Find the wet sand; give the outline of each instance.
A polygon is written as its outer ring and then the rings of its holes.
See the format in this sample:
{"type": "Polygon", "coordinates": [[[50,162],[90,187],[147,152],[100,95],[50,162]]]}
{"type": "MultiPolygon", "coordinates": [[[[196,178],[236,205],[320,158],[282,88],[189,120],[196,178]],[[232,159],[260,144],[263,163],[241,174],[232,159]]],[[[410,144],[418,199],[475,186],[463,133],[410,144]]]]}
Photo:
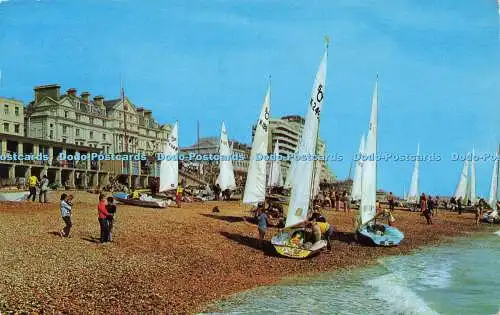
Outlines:
{"type": "MultiPolygon", "coordinates": [[[[333,249],[310,259],[296,260],[276,256],[270,243],[262,250],[258,249],[257,228],[241,219],[248,209],[236,202],[214,202],[183,204],[183,208],[151,209],[119,205],[114,230],[114,242],[106,245],[98,244],[99,230],[96,207],[98,196],[85,192],[77,192],[74,206],[72,238],[65,239],[55,234],[63,227],[57,202],[42,205],[38,203],[0,203],[0,311],[88,314],[135,314],[139,313],[172,314],[194,313],[205,309],[210,303],[240,291],[263,285],[275,283],[288,276],[304,275],[373,263],[381,256],[405,254],[417,248],[446,240],[451,236],[461,236],[488,228],[475,226],[474,214],[467,213],[460,216],[455,213],[439,212],[432,226],[425,224],[425,219],[417,213],[395,211],[396,224],[405,234],[405,240],[399,247],[387,248],[366,247],[352,242],[353,214],[328,210],[324,212],[337,231],[343,232],[333,243],[333,249]],[[212,214],[211,209],[217,204],[222,211],[218,214],[212,214]]],[[[270,239],[277,230],[269,229],[266,239],[270,239]]],[[[50,200],[57,201],[58,197],[51,193],[50,200]]]]}

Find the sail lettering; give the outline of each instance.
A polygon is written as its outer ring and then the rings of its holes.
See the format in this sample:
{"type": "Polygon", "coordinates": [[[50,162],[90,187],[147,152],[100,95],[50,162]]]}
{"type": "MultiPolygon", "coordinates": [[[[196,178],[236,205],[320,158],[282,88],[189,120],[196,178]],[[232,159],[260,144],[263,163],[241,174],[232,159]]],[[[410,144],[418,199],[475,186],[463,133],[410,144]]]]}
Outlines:
{"type": "Polygon", "coordinates": [[[318,87],[316,95],[315,100],[312,97],[310,100],[310,104],[311,108],[316,115],[319,120],[320,110],[320,106],[324,96],[322,89],[324,87],[320,84],[318,87]]]}

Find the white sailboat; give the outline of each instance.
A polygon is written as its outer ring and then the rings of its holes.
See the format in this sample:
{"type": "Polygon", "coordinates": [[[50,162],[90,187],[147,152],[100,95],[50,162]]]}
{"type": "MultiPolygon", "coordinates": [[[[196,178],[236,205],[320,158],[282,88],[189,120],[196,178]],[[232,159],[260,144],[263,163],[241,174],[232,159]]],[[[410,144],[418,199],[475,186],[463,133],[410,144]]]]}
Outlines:
{"type": "MultiPolygon", "coordinates": [[[[300,160],[296,161],[292,175],[292,188],[288,211],[286,220],[285,227],[279,234],[272,238],[271,242],[279,254],[294,258],[304,258],[318,251],[326,246],[326,241],[322,240],[312,244],[304,243],[304,228],[298,227],[307,220],[312,191],[314,166],[314,160],[300,160]]],[[[320,64],[313,87],[301,139],[297,152],[298,156],[314,155],[316,152],[320,113],[324,100],[327,59],[327,51],[326,49],[320,64]]]]}
{"type": "Polygon", "coordinates": [[[367,241],[373,244],[381,246],[389,246],[398,245],[405,236],[399,230],[391,226],[376,224],[374,222],[376,215],[376,201],[377,179],[377,169],[376,156],[377,152],[378,106],[378,76],[377,78],[372,99],[372,108],[368,134],[366,142],[365,153],[367,157],[363,164],[361,191],[360,216],[358,221],[360,224],[357,231],[358,235],[362,241],[367,241]]]}
{"type": "Polygon", "coordinates": [[[466,199],[468,194],[469,172],[469,161],[467,158],[464,162],[464,164],[456,190],[454,196],[457,201],[460,197],[464,202],[466,199]]]}
{"type": "Polygon", "coordinates": [[[267,156],[268,150],[268,139],[270,110],[270,88],[269,86],[262,106],[253,142],[250,156],[250,160],[243,199],[243,203],[255,205],[260,202],[264,202],[266,193],[266,159],[257,160],[257,156],[267,156]]]}
{"type": "Polygon", "coordinates": [[[354,177],[354,178],[351,191],[351,200],[356,201],[362,200],[361,199],[361,183],[362,171],[363,159],[365,148],[365,135],[363,134],[360,141],[359,150],[359,158],[356,162],[354,177]]]}
{"type": "Polygon", "coordinates": [[[500,178],[499,174],[500,170],[499,164],[500,166],[500,147],[497,153],[494,163],[492,175],[490,187],[490,194],[488,202],[494,211],[498,210],[496,205],[498,200],[500,200],[500,192],[499,190],[500,178]]]}
{"type": "Polygon", "coordinates": [[[231,149],[229,146],[228,138],[226,128],[223,121],[221,128],[219,151],[220,162],[219,163],[219,174],[216,182],[220,187],[222,191],[227,189],[234,190],[236,187],[233,165],[232,166],[231,153],[232,155],[231,149]]]}
{"type": "Polygon", "coordinates": [[[277,140],[274,147],[273,159],[270,164],[270,169],[267,184],[268,187],[278,187],[283,186],[283,179],[281,169],[281,162],[279,159],[279,141],[277,140]]]}
{"type": "Polygon", "coordinates": [[[178,122],[176,122],[170,134],[168,135],[167,140],[164,146],[164,156],[160,164],[160,183],[159,192],[165,192],[170,190],[177,189],[178,183],[178,168],[179,170],[178,161],[178,122]]]}
{"type": "Polygon", "coordinates": [[[419,143],[417,146],[417,151],[415,163],[410,185],[410,189],[406,199],[408,203],[414,204],[418,203],[419,199],[419,143]]]}
{"type": "Polygon", "coordinates": [[[475,160],[475,152],[474,147],[472,151],[472,156],[470,165],[471,169],[471,175],[469,178],[468,190],[469,194],[468,194],[467,198],[468,202],[470,200],[472,205],[474,205],[477,203],[476,186],[476,181],[475,160]]]}

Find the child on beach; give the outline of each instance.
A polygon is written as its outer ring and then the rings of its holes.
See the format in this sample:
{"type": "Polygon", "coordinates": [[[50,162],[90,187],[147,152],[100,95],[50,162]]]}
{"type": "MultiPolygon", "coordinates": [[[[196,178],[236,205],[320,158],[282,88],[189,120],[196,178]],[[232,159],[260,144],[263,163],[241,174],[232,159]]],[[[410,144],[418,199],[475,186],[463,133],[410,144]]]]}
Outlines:
{"type": "Polygon", "coordinates": [[[114,198],[110,196],[110,197],[107,198],[107,202],[106,209],[109,214],[107,218],[108,228],[108,241],[112,242],[112,232],[113,228],[114,216],[116,212],[116,206],[114,203],[114,198]]]}
{"type": "Polygon", "coordinates": [[[61,232],[60,231],[60,236],[63,237],[69,237],[71,226],[72,228],[71,216],[72,206],[71,199],[72,201],[72,197],[70,194],[69,198],[66,194],[63,193],[60,198],[60,213],[63,220],[65,224],[65,226],[61,232]]]}
{"type": "Polygon", "coordinates": [[[268,219],[266,213],[262,210],[264,209],[260,209],[257,217],[258,221],[259,242],[259,247],[262,248],[267,228],[267,221],[268,219]]]}
{"type": "Polygon", "coordinates": [[[100,243],[104,243],[108,241],[108,223],[107,219],[109,215],[109,214],[106,209],[106,205],[105,196],[104,194],[100,194],[99,197],[99,202],[97,207],[98,213],[98,219],[100,227],[100,243]]]}

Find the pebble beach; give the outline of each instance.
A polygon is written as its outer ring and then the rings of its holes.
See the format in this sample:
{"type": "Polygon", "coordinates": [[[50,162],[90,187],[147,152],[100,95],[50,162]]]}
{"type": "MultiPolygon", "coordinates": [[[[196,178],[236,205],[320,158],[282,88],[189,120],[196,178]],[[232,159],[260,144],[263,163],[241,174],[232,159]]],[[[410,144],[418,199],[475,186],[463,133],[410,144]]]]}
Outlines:
{"type": "MultiPolygon", "coordinates": [[[[354,210],[348,213],[326,210],[322,211],[338,233],[332,244],[332,251],[324,251],[318,256],[303,260],[286,259],[277,255],[270,244],[259,250],[257,228],[243,219],[250,209],[238,202],[183,203],[182,208],[150,209],[119,204],[114,229],[114,242],[104,245],[98,243],[99,229],[97,218],[97,195],[86,192],[74,192],[73,228],[71,238],[62,238],[57,234],[64,225],[59,215],[58,195],[49,194],[51,203],[43,204],[36,202],[0,203],[0,312],[7,313],[125,314],[151,313],[158,314],[192,314],[206,310],[211,303],[228,297],[232,294],[259,286],[276,283],[287,277],[303,276],[371,264],[382,256],[407,254],[416,249],[487,229],[489,227],[475,225],[474,214],[466,213],[460,216],[455,213],[441,211],[433,218],[434,224],[428,226],[418,212],[395,211],[396,227],[405,233],[405,240],[400,246],[389,248],[367,247],[356,243],[352,236],[354,210]],[[210,210],[217,205],[222,212],[214,214],[210,210]]],[[[270,228],[266,236],[268,241],[277,230],[270,228]]]]}

